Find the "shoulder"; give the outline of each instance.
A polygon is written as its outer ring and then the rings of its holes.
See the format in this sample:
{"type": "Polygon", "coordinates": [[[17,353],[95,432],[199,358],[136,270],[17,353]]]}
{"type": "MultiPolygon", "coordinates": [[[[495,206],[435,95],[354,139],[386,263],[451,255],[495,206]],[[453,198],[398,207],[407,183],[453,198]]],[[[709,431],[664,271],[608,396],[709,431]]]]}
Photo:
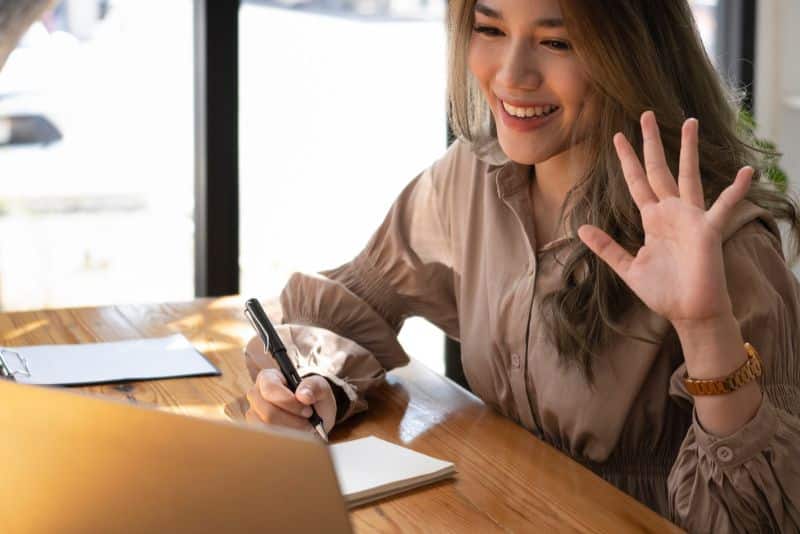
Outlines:
{"type": "Polygon", "coordinates": [[[456,139],[448,148],[443,156],[432,165],[431,171],[435,179],[439,181],[446,181],[466,175],[483,175],[491,171],[494,166],[491,158],[482,154],[481,147],[462,139],[456,139]]]}
{"type": "Polygon", "coordinates": [[[726,256],[735,250],[750,246],[755,250],[763,248],[774,250],[778,253],[783,261],[781,235],[776,220],[769,211],[749,201],[744,200],[737,205],[728,222],[722,231],[723,249],[726,256]]]}
{"type": "Polygon", "coordinates": [[[740,315],[746,311],[753,314],[757,310],[777,312],[786,307],[800,312],[800,284],[783,256],[780,232],[773,216],[766,210],[748,202],[742,202],[733,215],[731,223],[723,234],[723,251],[726,279],[731,300],[740,315]]]}
{"type": "Polygon", "coordinates": [[[483,195],[487,185],[493,190],[496,173],[503,165],[497,163],[491,154],[484,154],[482,147],[461,139],[456,139],[448,148],[444,155],[433,163],[423,174],[422,181],[429,181],[437,196],[446,203],[449,210],[469,202],[469,198],[474,198],[476,194],[483,195]]]}

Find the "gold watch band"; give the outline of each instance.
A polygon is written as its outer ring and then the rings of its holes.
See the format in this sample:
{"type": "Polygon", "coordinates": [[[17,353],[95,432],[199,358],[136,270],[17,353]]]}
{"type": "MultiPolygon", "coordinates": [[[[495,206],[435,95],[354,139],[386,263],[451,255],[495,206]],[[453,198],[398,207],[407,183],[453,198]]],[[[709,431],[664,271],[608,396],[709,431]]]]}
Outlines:
{"type": "Polygon", "coordinates": [[[744,347],[747,353],[748,358],[746,362],[726,377],[715,379],[695,379],[688,377],[688,374],[684,376],[684,383],[689,393],[694,396],[709,395],[716,395],[730,393],[761,376],[763,371],[762,361],[756,349],[749,343],[745,343],[744,347]]]}

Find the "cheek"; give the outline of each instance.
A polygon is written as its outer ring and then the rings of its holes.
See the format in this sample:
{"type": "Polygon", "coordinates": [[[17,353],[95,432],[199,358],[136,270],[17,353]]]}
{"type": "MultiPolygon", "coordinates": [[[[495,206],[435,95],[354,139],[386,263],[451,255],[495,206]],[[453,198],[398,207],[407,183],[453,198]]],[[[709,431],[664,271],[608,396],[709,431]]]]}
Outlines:
{"type": "Polygon", "coordinates": [[[553,73],[551,81],[553,87],[558,87],[558,91],[563,102],[573,108],[576,113],[589,99],[590,91],[589,82],[583,70],[576,65],[569,68],[565,68],[553,73]]]}
{"type": "Polygon", "coordinates": [[[470,71],[480,83],[481,88],[485,91],[492,74],[492,64],[491,59],[492,55],[485,44],[474,38],[470,42],[467,59],[468,67],[470,71]]]}

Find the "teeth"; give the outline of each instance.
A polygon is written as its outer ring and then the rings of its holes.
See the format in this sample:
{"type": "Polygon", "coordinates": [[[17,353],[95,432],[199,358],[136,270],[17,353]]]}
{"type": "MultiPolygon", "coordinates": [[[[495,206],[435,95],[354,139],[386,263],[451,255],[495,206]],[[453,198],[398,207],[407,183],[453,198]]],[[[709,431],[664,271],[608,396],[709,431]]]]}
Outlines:
{"type": "Polygon", "coordinates": [[[511,115],[522,118],[539,117],[548,115],[559,108],[556,106],[550,105],[530,107],[515,107],[503,101],[502,103],[505,110],[511,115]]]}

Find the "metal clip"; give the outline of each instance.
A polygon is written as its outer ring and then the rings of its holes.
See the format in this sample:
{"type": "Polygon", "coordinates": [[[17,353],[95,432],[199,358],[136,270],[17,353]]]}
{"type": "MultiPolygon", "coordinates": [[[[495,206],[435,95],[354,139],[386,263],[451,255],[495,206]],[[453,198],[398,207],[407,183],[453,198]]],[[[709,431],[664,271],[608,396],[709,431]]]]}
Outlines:
{"type": "Polygon", "coordinates": [[[258,325],[251,313],[248,309],[244,309],[244,314],[247,318],[256,332],[262,338],[262,342],[264,345],[264,349],[265,353],[270,353],[269,342],[269,338],[258,325]]]}
{"type": "Polygon", "coordinates": [[[26,359],[20,354],[18,352],[7,349],[0,349],[0,372],[6,376],[13,377],[19,374],[30,377],[31,375],[26,359]],[[6,359],[6,355],[14,355],[23,367],[23,369],[17,370],[12,370],[6,359]]]}

